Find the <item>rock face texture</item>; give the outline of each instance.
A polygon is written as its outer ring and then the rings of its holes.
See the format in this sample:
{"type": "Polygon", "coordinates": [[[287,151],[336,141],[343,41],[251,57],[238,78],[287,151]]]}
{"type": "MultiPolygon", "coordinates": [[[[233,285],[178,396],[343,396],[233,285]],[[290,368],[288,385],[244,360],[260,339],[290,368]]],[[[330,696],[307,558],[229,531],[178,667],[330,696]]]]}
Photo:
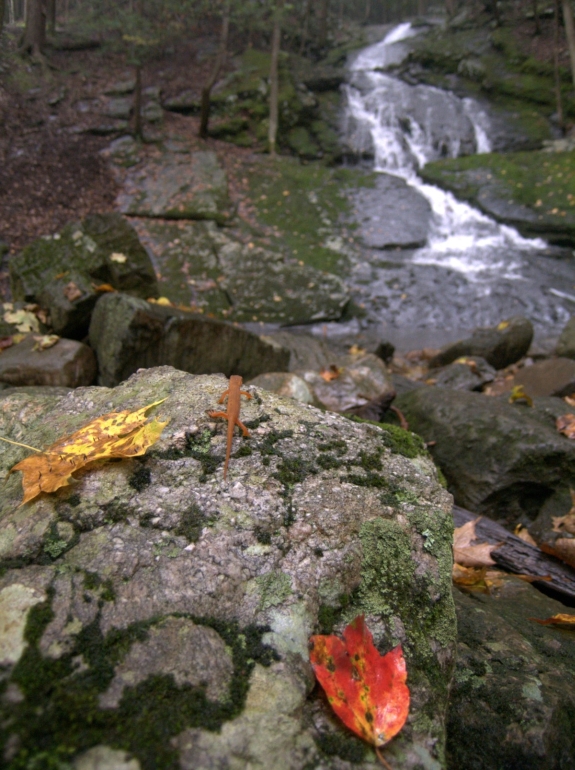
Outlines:
{"type": "Polygon", "coordinates": [[[556,417],[569,411],[570,407],[559,398],[537,399],[533,408],[518,404],[509,404],[506,397],[500,400],[477,393],[440,388],[421,388],[399,396],[395,402],[405,415],[411,428],[427,442],[435,442],[431,453],[445,475],[457,504],[477,513],[484,513],[513,526],[519,521],[527,525],[534,520],[545,501],[557,489],[567,484],[575,485],[575,444],[557,431],[555,424],[556,417]]]}
{"type": "Polygon", "coordinates": [[[549,770],[575,767],[575,639],[569,632],[542,626],[532,621],[532,616],[542,619],[568,611],[565,606],[543,595],[518,579],[507,583],[494,597],[474,594],[470,596],[454,591],[458,622],[458,662],[451,693],[448,721],[448,767],[453,768],[472,768],[476,770],[502,769],[549,770]]]}
{"type": "Polygon", "coordinates": [[[35,335],[29,335],[26,339],[4,351],[0,359],[0,382],[13,386],[45,386],[78,387],[90,385],[95,381],[97,370],[96,359],[92,348],[78,341],[61,338],[56,344],[45,350],[38,350],[35,335]]]}
{"type": "Polygon", "coordinates": [[[102,297],[95,308],[90,325],[90,342],[96,353],[99,367],[99,383],[113,387],[138,369],[164,365],[175,366],[182,370],[198,374],[218,372],[239,374],[247,379],[266,371],[281,371],[287,369],[289,352],[276,344],[263,341],[256,335],[236,326],[172,308],[150,303],[121,293],[114,293],[102,297]]]}
{"type": "MultiPolygon", "coordinates": [[[[385,751],[391,763],[400,768],[444,767],[445,713],[454,657],[455,619],[451,588],[451,498],[438,483],[435,467],[411,435],[345,419],[251,388],[253,399],[242,406],[242,418],[251,430],[250,439],[235,438],[227,483],[222,478],[226,428],[207,416],[228,383],[222,376],[195,376],[166,367],[140,372],[115,389],[85,388],[60,397],[12,394],[1,400],[0,432],[14,440],[42,446],[113,409],[133,409],[165,397],[157,418],[170,421],[159,441],[141,458],[105,464],[78,476],[77,483],[19,508],[22,493],[19,473],[10,475],[0,505],[1,617],[10,619],[0,652],[5,669],[2,696],[3,766],[11,769],[32,761],[70,764],[76,770],[105,766],[131,770],[159,768],[299,770],[303,767],[376,770],[375,753],[340,726],[314,681],[308,658],[308,637],[313,633],[341,632],[345,624],[362,612],[382,653],[401,642],[406,655],[412,704],[406,727],[385,751]]],[[[4,474],[26,451],[12,444],[0,456],[4,474]]]]}

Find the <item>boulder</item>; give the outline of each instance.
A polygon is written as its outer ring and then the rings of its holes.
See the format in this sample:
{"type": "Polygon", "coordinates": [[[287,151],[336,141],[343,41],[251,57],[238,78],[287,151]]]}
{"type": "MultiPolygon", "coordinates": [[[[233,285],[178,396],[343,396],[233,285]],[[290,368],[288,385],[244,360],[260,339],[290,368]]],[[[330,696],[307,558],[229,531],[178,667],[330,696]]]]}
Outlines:
{"type": "Polygon", "coordinates": [[[158,293],[155,272],[146,251],[140,243],[135,232],[120,214],[93,214],[80,223],[69,223],[60,233],[38,239],[25,248],[21,253],[12,258],[9,265],[12,294],[15,300],[36,301],[43,289],[52,281],[67,277],[69,271],[77,271],[96,284],[108,283],[118,290],[144,297],[157,297],[158,293]]]}
{"type": "Polygon", "coordinates": [[[102,114],[111,118],[124,120],[128,120],[132,112],[134,99],[130,96],[116,96],[118,97],[108,98],[102,109],[102,114]]]}
{"type": "Polygon", "coordinates": [[[38,301],[41,307],[46,309],[49,313],[50,326],[56,334],[73,339],[83,339],[86,335],[89,328],[91,313],[101,293],[96,290],[88,275],[71,269],[64,275],[57,276],[46,284],[39,294],[38,301]]]}
{"type": "Polygon", "coordinates": [[[326,339],[318,338],[308,334],[298,334],[287,331],[279,331],[261,336],[263,340],[276,344],[290,351],[289,372],[304,370],[314,370],[319,371],[330,366],[344,353],[343,349],[326,339]]]}
{"type": "Polygon", "coordinates": [[[43,350],[34,350],[38,343],[39,335],[29,335],[18,344],[4,350],[0,356],[0,381],[12,386],[59,386],[73,388],[92,384],[96,378],[97,366],[94,353],[90,347],[78,341],[60,338],[53,346],[43,350]]]}
{"type": "Polygon", "coordinates": [[[500,323],[495,327],[480,328],[474,331],[471,337],[446,346],[428,363],[431,368],[444,366],[463,356],[478,356],[485,359],[494,369],[502,369],[516,362],[528,352],[533,336],[533,326],[529,320],[519,316],[515,316],[500,323]]]}
{"type": "Polygon", "coordinates": [[[570,318],[562,332],[557,343],[556,351],[557,355],[569,358],[575,358],[575,315],[570,318]]]}
{"type": "Polygon", "coordinates": [[[227,375],[238,374],[248,379],[267,371],[281,371],[287,368],[289,353],[281,347],[264,342],[256,335],[233,325],[174,308],[155,304],[121,293],[110,293],[101,297],[94,308],[89,331],[90,343],[96,352],[99,368],[99,383],[108,386],[116,385],[139,369],[162,365],[170,365],[182,370],[198,374],[222,372],[227,375]]]}
{"type": "Polygon", "coordinates": [[[565,396],[575,394],[575,363],[572,359],[558,357],[537,362],[530,366],[524,367],[517,372],[513,379],[513,385],[521,385],[530,397],[553,396],[565,396]]]}
{"type": "Polygon", "coordinates": [[[454,593],[458,623],[458,664],[450,694],[447,747],[448,767],[481,770],[528,768],[543,770],[574,767],[575,743],[575,637],[565,631],[535,623],[532,618],[545,619],[555,614],[573,611],[522,581],[513,578],[492,595],[454,593]]]}
{"type": "Polygon", "coordinates": [[[439,388],[421,388],[399,396],[395,403],[405,415],[411,429],[428,442],[435,442],[431,449],[434,459],[444,473],[457,504],[471,511],[486,514],[512,527],[518,522],[528,525],[535,519],[541,506],[557,487],[570,483],[575,487],[575,444],[557,431],[555,421],[558,411],[569,412],[568,404],[559,399],[540,399],[532,409],[525,404],[509,404],[506,396],[502,400],[477,393],[439,388]]]}
{"type": "Polygon", "coordinates": [[[294,399],[302,403],[318,405],[315,400],[312,392],[303,378],[291,372],[272,372],[259,375],[249,382],[249,384],[277,394],[282,397],[294,399]]]}
{"type": "Polygon", "coordinates": [[[485,385],[495,380],[496,370],[482,358],[477,356],[470,356],[458,359],[453,363],[435,370],[431,374],[431,378],[437,387],[444,387],[458,390],[481,391],[485,385]]]}
{"type": "Polygon", "coordinates": [[[359,233],[366,247],[379,249],[416,248],[426,245],[432,214],[431,206],[426,198],[401,178],[388,174],[378,174],[373,187],[365,187],[354,192],[351,196],[356,219],[359,223],[359,233]]]}
{"type": "Polygon", "coordinates": [[[223,224],[230,219],[232,212],[228,196],[227,177],[214,152],[210,151],[199,151],[191,153],[175,153],[166,152],[160,157],[151,159],[128,173],[125,185],[117,200],[118,207],[121,212],[132,216],[155,217],[169,219],[187,219],[214,220],[223,224]]]}
{"type": "MultiPolygon", "coordinates": [[[[0,434],[41,446],[75,430],[87,421],[111,410],[133,409],[166,398],[157,411],[158,420],[170,420],[157,443],[143,457],[102,464],[78,476],[75,484],[22,506],[20,473],[10,474],[0,501],[0,551],[4,568],[0,579],[3,685],[0,713],[6,736],[4,762],[43,764],[46,757],[63,758],[75,768],[223,768],[231,762],[239,768],[291,770],[308,767],[372,770],[378,765],[373,750],[342,726],[315,684],[309,661],[308,637],[315,633],[341,633],[347,623],[362,613],[382,654],[401,642],[406,658],[412,705],[407,724],[384,751],[392,765],[410,770],[425,767],[444,768],[444,722],[454,659],[456,630],[451,585],[451,498],[438,483],[436,470],[425,450],[406,458],[385,428],[355,422],[252,388],[253,399],[242,406],[242,418],[252,427],[250,439],[236,439],[226,482],[222,475],[227,426],[214,424],[205,411],[214,408],[228,381],[220,376],[195,376],[166,367],[140,372],[115,389],[89,388],[59,398],[13,394],[1,402],[0,434]]],[[[0,456],[2,475],[27,452],[11,444],[0,456]]]]}

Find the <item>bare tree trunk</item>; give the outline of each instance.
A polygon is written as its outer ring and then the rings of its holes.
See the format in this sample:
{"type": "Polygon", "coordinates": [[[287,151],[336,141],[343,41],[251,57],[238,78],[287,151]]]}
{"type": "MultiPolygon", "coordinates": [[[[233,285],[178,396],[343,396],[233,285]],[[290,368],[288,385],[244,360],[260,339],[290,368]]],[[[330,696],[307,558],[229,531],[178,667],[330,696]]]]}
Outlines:
{"type": "Polygon", "coordinates": [[[540,23],[539,14],[538,0],[532,0],[532,6],[535,25],[535,35],[541,35],[541,27],[540,23]]]}
{"type": "Polygon", "coordinates": [[[47,26],[49,34],[54,34],[56,26],[56,0],[46,0],[47,22],[47,26]]]}
{"type": "Polygon", "coordinates": [[[418,0],[418,15],[424,15],[427,11],[427,0],[418,0]]]}
{"type": "Polygon", "coordinates": [[[559,68],[559,40],[560,36],[559,31],[559,0],[555,0],[554,5],[554,52],[554,75],[556,96],[557,114],[557,121],[562,132],[564,129],[564,122],[561,87],[561,82],[559,68]]]}
{"type": "Polygon", "coordinates": [[[135,67],[135,78],[134,101],[134,129],[133,134],[138,138],[142,139],[142,95],[141,72],[141,64],[137,64],[135,67]]]}
{"type": "Polygon", "coordinates": [[[569,52],[570,58],[572,78],[573,83],[575,86],[575,28],[570,0],[563,0],[563,16],[569,52]]]}
{"type": "Polygon", "coordinates": [[[14,25],[15,21],[15,15],[14,0],[9,0],[8,10],[9,10],[8,22],[10,26],[14,25]]]}
{"type": "Polygon", "coordinates": [[[276,149],[276,144],[279,116],[279,76],[278,67],[281,38],[281,28],[280,19],[283,0],[277,0],[275,10],[272,37],[271,59],[270,72],[270,97],[268,138],[270,156],[275,157],[276,149]]]}
{"type": "Polygon", "coordinates": [[[369,18],[371,14],[371,0],[366,0],[364,15],[364,22],[368,22],[369,18]]]}
{"type": "Polygon", "coordinates": [[[209,79],[202,89],[201,100],[201,107],[199,136],[205,140],[208,135],[208,131],[211,103],[210,99],[211,95],[211,91],[218,79],[226,58],[229,33],[230,10],[231,0],[226,0],[223,11],[222,20],[222,25],[218,51],[212,72],[209,79]]]}
{"type": "Polygon", "coordinates": [[[5,4],[4,0],[0,0],[0,35],[2,34],[4,22],[5,8],[5,4]]]}
{"type": "Polygon", "coordinates": [[[67,25],[69,18],[69,0],[65,0],[64,16],[64,20],[67,25]]]}
{"type": "Polygon", "coordinates": [[[21,52],[30,52],[34,58],[41,58],[45,42],[46,32],[46,8],[44,0],[28,0],[26,10],[26,18],[25,27],[20,48],[21,52]]]}

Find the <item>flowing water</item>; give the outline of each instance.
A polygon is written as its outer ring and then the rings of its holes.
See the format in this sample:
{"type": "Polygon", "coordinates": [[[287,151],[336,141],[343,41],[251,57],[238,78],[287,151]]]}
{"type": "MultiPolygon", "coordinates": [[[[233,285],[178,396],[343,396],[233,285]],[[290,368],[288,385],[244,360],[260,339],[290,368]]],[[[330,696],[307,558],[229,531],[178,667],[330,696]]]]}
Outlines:
{"type": "MultiPolygon", "coordinates": [[[[513,228],[501,225],[440,189],[423,183],[417,171],[429,161],[471,152],[490,152],[489,117],[478,103],[429,86],[410,85],[385,72],[386,68],[402,60],[408,52],[404,41],[416,32],[406,23],[393,29],[384,40],[361,51],[351,63],[349,81],[345,89],[344,133],[347,146],[357,156],[368,158],[373,170],[396,178],[391,181],[392,197],[394,186],[402,185],[415,208],[408,203],[401,223],[404,245],[364,249],[361,261],[355,266],[353,283],[356,300],[365,306],[364,328],[403,347],[419,347],[454,339],[477,326],[490,325],[517,313],[529,317],[540,337],[557,335],[575,309],[575,260],[570,250],[548,247],[543,241],[523,238],[513,228]],[[428,211],[423,239],[418,248],[409,248],[408,229],[422,230],[421,211],[428,211]]],[[[394,201],[382,193],[364,219],[364,233],[384,220],[394,201]]]]}

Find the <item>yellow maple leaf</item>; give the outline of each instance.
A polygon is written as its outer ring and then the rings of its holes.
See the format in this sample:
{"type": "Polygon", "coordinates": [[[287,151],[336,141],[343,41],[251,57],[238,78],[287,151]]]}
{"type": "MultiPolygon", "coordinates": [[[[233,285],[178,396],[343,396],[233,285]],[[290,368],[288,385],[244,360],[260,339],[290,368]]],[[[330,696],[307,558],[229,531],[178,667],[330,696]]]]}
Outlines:
{"type": "Polygon", "coordinates": [[[154,420],[147,422],[147,412],[167,399],[162,399],[133,412],[127,411],[109,413],[93,420],[71,435],[60,439],[42,452],[29,456],[12,467],[9,472],[19,471],[23,473],[22,483],[24,492],[22,504],[30,501],[42,492],[50,493],[71,483],[72,474],[89,463],[100,460],[118,457],[122,458],[143,455],[158,439],[167,423],[154,420]]]}

